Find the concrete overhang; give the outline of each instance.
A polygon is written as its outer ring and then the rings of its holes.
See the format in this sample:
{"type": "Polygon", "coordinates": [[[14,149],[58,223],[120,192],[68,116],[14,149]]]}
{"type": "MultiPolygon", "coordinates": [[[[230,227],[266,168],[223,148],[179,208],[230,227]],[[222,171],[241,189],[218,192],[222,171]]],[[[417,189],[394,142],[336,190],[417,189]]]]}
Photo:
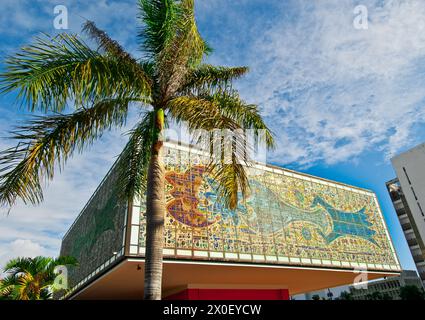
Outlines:
{"type": "MultiPolygon", "coordinates": [[[[353,284],[359,273],[352,270],[298,267],[292,266],[205,262],[172,260],[164,260],[163,271],[163,296],[165,297],[185,288],[195,287],[240,289],[244,288],[255,289],[288,289],[291,295],[340,286],[353,284]]],[[[144,276],[144,258],[127,258],[105,273],[71,295],[69,299],[86,300],[137,300],[143,298],[144,276]]],[[[368,271],[366,280],[372,280],[385,277],[398,276],[399,272],[386,272],[368,271]]]]}

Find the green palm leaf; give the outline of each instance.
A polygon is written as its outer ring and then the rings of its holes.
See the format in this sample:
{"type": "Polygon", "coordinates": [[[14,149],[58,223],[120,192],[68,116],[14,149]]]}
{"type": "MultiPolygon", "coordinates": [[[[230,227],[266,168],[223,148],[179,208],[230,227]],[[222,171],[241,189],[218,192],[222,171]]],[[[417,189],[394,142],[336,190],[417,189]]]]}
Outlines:
{"type": "Polygon", "coordinates": [[[220,107],[222,114],[234,120],[241,128],[253,130],[254,136],[266,144],[268,148],[274,148],[274,140],[272,132],[265,123],[261,116],[257,105],[252,104],[248,104],[241,99],[237,91],[233,90],[229,91],[221,91],[221,90],[205,98],[215,102],[220,107]]]}
{"type": "Polygon", "coordinates": [[[204,92],[210,93],[216,90],[222,91],[226,89],[231,89],[232,81],[238,79],[248,72],[248,67],[220,67],[204,64],[190,71],[187,76],[185,82],[182,86],[181,91],[187,94],[189,93],[200,94],[204,92]]]}
{"type": "Polygon", "coordinates": [[[141,196],[146,189],[147,175],[147,171],[150,159],[154,136],[154,122],[155,112],[147,112],[142,120],[130,133],[130,137],[129,141],[121,155],[118,165],[119,175],[119,184],[118,188],[123,197],[132,199],[135,196],[141,196]]]}
{"type": "Polygon", "coordinates": [[[52,286],[57,275],[54,271],[55,267],[60,265],[69,266],[77,265],[76,259],[72,257],[64,256],[55,259],[48,257],[39,256],[34,258],[27,258],[25,257],[13,259],[6,264],[5,269],[6,277],[0,281],[0,297],[10,300],[43,300],[50,299],[52,294],[52,286]]]}
{"type": "Polygon", "coordinates": [[[0,197],[0,204],[12,206],[18,197],[25,202],[36,204],[43,200],[41,178],[52,179],[54,175],[55,165],[63,166],[76,149],[81,151],[102,135],[104,131],[117,126],[122,126],[126,120],[130,99],[108,99],[96,103],[92,108],[79,110],[72,114],[36,117],[26,125],[18,128],[12,138],[21,140],[17,147],[8,149],[0,153],[0,197]]]}
{"type": "Polygon", "coordinates": [[[77,106],[81,106],[105,97],[132,97],[136,99],[143,99],[147,101],[150,94],[150,83],[137,64],[127,63],[111,55],[103,55],[89,48],[84,42],[74,35],[61,34],[55,37],[46,36],[37,38],[35,44],[22,48],[20,53],[6,59],[6,72],[0,75],[0,92],[5,93],[13,91],[18,91],[18,99],[25,103],[30,111],[38,110],[47,111],[62,111],[71,100],[77,106]]]}
{"type": "MultiPolygon", "coordinates": [[[[209,139],[201,139],[206,144],[200,147],[205,150],[209,150],[211,158],[208,169],[213,175],[217,183],[219,195],[227,206],[233,210],[237,207],[239,191],[244,199],[247,194],[249,184],[245,167],[249,165],[245,154],[246,143],[245,136],[239,131],[243,128],[237,119],[233,119],[224,112],[225,107],[220,105],[220,101],[206,98],[200,98],[189,96],[175,98],[170,101],[167,107],[173,118],[180,122],[184,122],[192,133],[196,135],[198,129],[204,130],[210,132],[209,139]],[[227,130],[230,134],[228,139],[220,135],[216,137],[212,131],[218,129],[223,130],[227,130]],[[219,146],[220,152],[217,154],[216,146],[219,146]]],[[[198,146],[201,140],[197,140],[198,146]]]]}

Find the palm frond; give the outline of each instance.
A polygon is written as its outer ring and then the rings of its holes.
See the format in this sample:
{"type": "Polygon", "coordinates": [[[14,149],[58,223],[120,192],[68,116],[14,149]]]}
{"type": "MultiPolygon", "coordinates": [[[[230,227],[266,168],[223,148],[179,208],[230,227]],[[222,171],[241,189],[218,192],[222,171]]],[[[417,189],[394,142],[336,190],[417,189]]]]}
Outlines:
{"type": "Polygon", "coordinates": [[[104,31],[98,28],[93,21],[86,21],[83,25],[83,32],[87,33],[89,36],[99,44],[100,48],[113,55],[114,56],[123,60],[131,61],[133,63],[137,64],[137,61],[127,52],[124,49],[117,41],[110,38],[108,34],[104,31]]]}
{"type": "Polygon", "coordinates": [[[172,117],[178,122],[184,122],[187,126],[191,133],[195,135],[196,143],[204,150],[210,152],[210,160],[207,168],[213,175],[217,184],[218,193],[226,205],[232,210],[236,208],[240,193],[245,199],[249,186],[246,168],[250,165],[246,158],[246,141],[242,128],[239,123],[224,113],[217,100],[200,98],[191,96],[186,96],[173,99],[167,104],[167,109],[172,117]],[[209,132],[209,138],[203,140],[196,136],[197,130],[204,130],[209,132]],[[226,138],[223,134],[217,135],[214,133],[216,129],[223,130],[228,133],[226,138]],[[203,145],[199,145],[202,140],[203,145]]]}
{"type": "Polygon", "coordinates": [[[152,89],[154,88],[157,75],[156,76],[155,69],[155,64],[152,62],[148,60],[142,60],[139,64],[140,66],[147,75],[148,75],[151,80],[153,88],[152,89]]]}
{"type": "Polygon", "coordinates": [[[108,34],[104,31],[98,28],[93,21],[87,21],[83,26],[83,31],[87,33],[90,37],[98,43],[101,49],[115,57],[119,62],[123,64],[123,67],[133,69],[136,74],[137,74],[137,78],[151,85],[151,78],[145,73],[143,68],[138,62],[135,58],[134,58],[127,52],[124,49],[117,41],[110,38],[108,34]]]}
{"type": "Polygon", "coordinates": [[[206,41],[203,39],[198,30],[195,18],[195,9],[194,0],[180,0],[179,2],[181,9],[181,14],[178,21],[179,25],[178,33],[173,41],[175,46],[178,46],[186,60],[186,62],[188,67],[197,67],[201,62],[205,54],[208,54],[211,50],[206,41]]]}
{"type": "Polygon", "coordinates": [[[209,139],[200,139],[197,144],[204,150],[210,150],[210,161],[207,167],[207,171],[213,176],[217,191],[218,196],[226,207],[231,210],[235,210],[240,200],[245,200],[249,190],[248,170],[251,165],[251,161],[247,156],[247,151],[250,147],[247,142],[244,130],[240,129],[219,128],[221,131],[209,133],[209,139]]]}
{"type": "Polygon", "coordinates": [[[15,286],[17,283],[16,278],[12,275],[7,275],[7,276],[0,280],[0,298],[2,297],[10,299],[11,297],[12,299],[12,294],[15,286]]]}
{"type": "Polygon", "coordinates": [[[119,184],[120,196],[127,199],[137,196],[141,196],[146,189],[147,171],[150,159],[152,146],[154,137],[154,127],[155,115],[154,111],[146,113],[144,117],[140,122],[130,133],[130,137],[129,141],[121,155],[118,165],[119,175],[119,184]]]}
{"type": "Polygon", "coordinates": [[[140,0],[140,5],[142,22],[144,26],[143,31],[144,49],[151,54],[149,58],[155,62],[159,85],[163,101],[167,101],[182,85],[186,76],[190,69],[195,67],[200,64],[205,54],[209,52],[209,48],[198,32],[194,15],[194,0],[140,0]]]}
{"type": "Polygon", "coordinates": [[[17,258],[9,261],[6,265],[6,276],[0,282],[0,299],[15,300],[46,300],[51,298],[55,288],[53,287],[57,274],[55,271],[55,267],[63,265],[67,266],[76,265],[77,262],[75,258],[64,256],[55,258],[40,256],[32,258],[17,258]]]}
{"type": "Polygon", "coordinates": [[[36,288],[36,284],[34,284],[34,278],[33,274],[29,273],[23,273],[18,276],[16,280],[17,284],[15,286],[14,290],[18,293],[19,297],[19,300],[39,300],[39,295],[38,288],[36,288]]]}
{"type": "Polygon", "coordinates": [[[79,110],[72,114],[36,117],[26,125],[19,127],[11,138],[20,140],[17,147],[8,149],[0,153],[0,205],[12,206],[18,197],[26,203],[38,204],[43,198],[41,179],[49,180],[53,178],[56,164],[61,169],[66,160],[73,154],[74,150],[82,151],[88,145],[101,136],[105,131],[115,126],[121,126],[125,123],[130,99],[108,99],[96,103],[92,108],[79,110]]]}
{"type": "Polygon", "coordinates": [[[229,118],[222,115],[219,105],[211,99],[206,99],[193,96],[181,96],[170,100],[167,105],[166,109],[174,120],[175,120],[179,123],[185,123],[188,127],[188,129],[193,130],[201,129],[205,130],[224,129],[236,130],[241,128],[236,122],[229,118]]]}
{"type": "Polygon", "coordinates": [[[124,64],[118,59],[111,55],[103,55],[92,49],[76,36],[63,34],[53,37],[47,36],[36,38],[35,44],[22,48],[20,52],[13,56],[8,57],[5,62],[6,66],[5,72],[0,75],[0,92],[5,93],[17,90],[17,99],[31,111],[37,110],[61,112],[71,100],[77,106],[81,106],[106,97],[131,97],[148,100],[150,96],[150,83],[145,75],[141,76],[140,68],[130,64],[124,64]]]}
{"type": "Polygon", "coordinates": [[[262,118],[257,105],[247,103],[241,99],[237,91],[233,90],[229,91],[222,91],[220,90],[212,95],[203,98],[216,102],[220,109],[223,115],[235,121],[239,126],[245,130],[253,130],[255,139],[259,139],[266,144],[267,148],[272,149],[275,145],[273,134],[262,118]]]}
{"type": "Polygon", "coordinates": [[[222,91],[227,89],[231,89],[232,85],[232,81],[238,79],[248,72],[248,67],[219,67],[207,64],[204,64],[189,72],[181,89],[185,94],[194,93],[212,92],[214,90],[218,90],[222,91]]]}
{"type": "Polygon", "coordinates": [[[174,35],[174,29],[178,16],[177,12],[179,10],[175,0],[139,0],[139,17],[142,24],[142,27],[139,34],[139,38],[142,42],[143,46],[143,51],[148,54],[149,58],[154,61],[172,39],[174,35]]]}
{"type": "Polygon", "coordinates": [[[217,190],[218,198],[222,200],[224,205],[231,210],[235,210],[240,200],[240,194],[244,200],[249,192],[249,182],[246,167],[242,164],[232,160],[230,163],[220,162],[211,162],[207,168],[209,172],[211,172],[217,185],[217,190]]]}
{"type": "Polygon", "coordinates": [[[30,269],[31,267],[32,262],[32,258],[23,257],[20,257],[9,260],[4,267],[4,272],[9,274],[14,275],[21,272],[25,272],[25,271],[30,269]]]}
{"type": "Polygon", "coordinates": [[[181,86],[184,82],[186,77],[190,70],[194,68],[200,64],[208,47],[206,43],[199,33],[197,27],[194,15],[194,0],[183,0],[179,2],[180,7],[179,16],[177,20],[175,34],[171,42],[165,46],[158,59],[158,70],[160,77],[160,82],[162,85],[162,91],[166,99],[173,95],[181,86]]]}

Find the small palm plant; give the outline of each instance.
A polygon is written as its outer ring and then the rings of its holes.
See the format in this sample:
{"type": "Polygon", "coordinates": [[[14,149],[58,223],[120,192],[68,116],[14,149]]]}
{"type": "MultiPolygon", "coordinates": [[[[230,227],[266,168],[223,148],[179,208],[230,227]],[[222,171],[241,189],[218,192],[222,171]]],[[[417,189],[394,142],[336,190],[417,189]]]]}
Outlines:
{"type": "MultiPolygon", "coordinates": [[[[1,76],[1,87],[3,92],[17,91],[18,98],[32,111],[40,111],[53,114],[38,117],[17,129],[13,137],[19,140],[18,146],[0,153],[0,204],[11,206],[19,199],[26,203],[38,203],[43,200],[41,181],[53,179],[56,164],[62,166],[75,152],[84,150],[107,131],[114,127],[121,127],[125,124],[130,106],[140,109],[140,119],[130,134],[129,141],[122,154],[119,164],[121,194],[128,199],[146,194],[147,231],[145,265],[145,285],[144,290],[146,299],[161,299],[163,231],[165,210],[163,149],[163,131],[168,122],[185,123],[191,132],[198,130],[210,131],[216,129],[238,132],[242,129],[252,129],[257,139],[261,139],[269,147],[273,146],[272,134],[262,119],[257,106],[245,103],[232,86],[232,81],[244,75],[249,70],[245,67],[218,67],[203,63],[205,58],[211,50],[198,32],[194,14],[194,0],[139,0],[141,28],[139,36],[142,59],[134,58],[92,22],[86,22],[83,29],[99,46],[94,50],[76,35],[62,34],[55,37],[38,38],[33,45],[22,48],[21,52],[6,60],[7,71],[1,76]],[[70,102],[76,110],[71,113],[63,113],[70,102]]],[[[235,134],[231,140],[231,155],[225,159],[221,155],[206,166],[217,182],[219,195],[226,206],[232,209],[236,208],[240,195],[245,196],[249,186],[246,171],[245,153],[241,147],[247,145],[243,134],[235,134]]],[[[211,146],[218,142],[224,144],[224,139],[220,139],[211,134],[206,145],[211,146]]]]}
{"type": "Polygon", "coordinates": [[[59,266],[73,266],[77,265],[76,259],[71,257],[61,257],[54,259],[52,258],[39,256],[34,258],[19,258],[11,260],[7,263],[4,269],[6,277],[0,281],[0,299],[9,300],[44,300],[51,299],[54,287],[54,282],[58,275],[55,269],[59,266]]]}

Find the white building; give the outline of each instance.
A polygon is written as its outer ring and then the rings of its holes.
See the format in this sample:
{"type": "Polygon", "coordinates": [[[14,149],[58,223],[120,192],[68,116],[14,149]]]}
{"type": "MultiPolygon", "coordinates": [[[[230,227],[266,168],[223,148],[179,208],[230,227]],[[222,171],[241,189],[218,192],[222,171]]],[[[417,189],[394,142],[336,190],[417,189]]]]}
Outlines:
{"type": "Polygon", "coordinates": [[[395,157],[391,161],[396,172],[397,178],[386,183],[389,192],[398,217],[422,281],[425,285],[425,247],[424,243],[425,237],[425,143],[395,157]]]}

